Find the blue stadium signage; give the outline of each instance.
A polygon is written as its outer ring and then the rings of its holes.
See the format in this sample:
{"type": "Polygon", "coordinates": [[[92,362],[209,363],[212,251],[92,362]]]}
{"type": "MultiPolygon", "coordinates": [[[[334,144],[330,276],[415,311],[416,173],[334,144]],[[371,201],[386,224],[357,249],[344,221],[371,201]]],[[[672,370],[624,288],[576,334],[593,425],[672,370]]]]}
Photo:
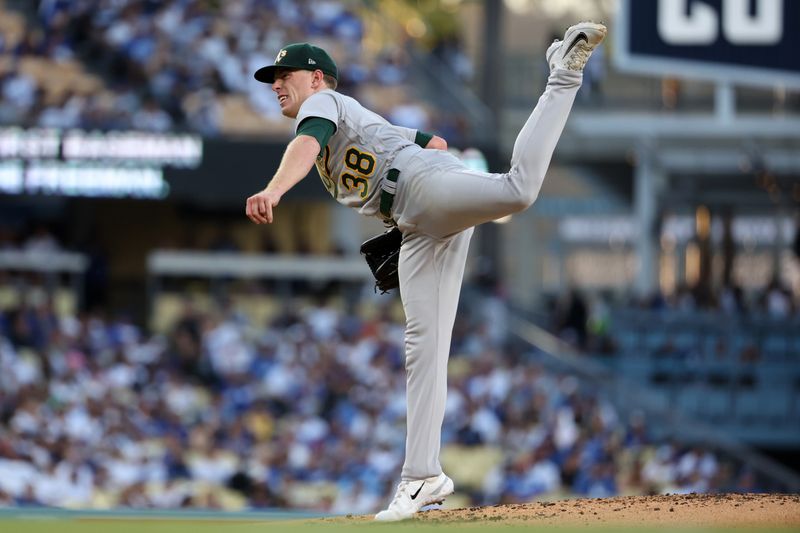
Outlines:
{"type": "Polygon", "coordinates": [[[800,0],[621,0],[617,26],[616,64],[622,70],[649,74],[718,80],[729,80],[735,83],[772,86],[778,84],[800,86],[800,9],[800,0]]]}

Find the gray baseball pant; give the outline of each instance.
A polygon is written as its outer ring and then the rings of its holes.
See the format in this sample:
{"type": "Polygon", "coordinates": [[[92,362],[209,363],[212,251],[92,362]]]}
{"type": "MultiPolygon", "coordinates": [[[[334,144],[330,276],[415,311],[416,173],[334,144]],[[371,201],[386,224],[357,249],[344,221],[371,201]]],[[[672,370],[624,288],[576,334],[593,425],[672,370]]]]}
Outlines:
{"type": "Polygon", "coordinates": [[[406,317],[407,426],[406,455],[402,473],[403,480],[421,479],[442,473],[439,457],[447,390],[447,367],[452,333],[472,228],[476,225],[523,210],[531,205],[537,198],[554,150],[562,132],[582,80],[582,73],[558,69],[551,73],[545,90],[516,139],[509,172],[500,175],[469,170],[457,158],[443,151],[405,149],[398,154],[393,164],[400,172],[392,214],[404,236],[399,262],[400,291],[406,317]]]}

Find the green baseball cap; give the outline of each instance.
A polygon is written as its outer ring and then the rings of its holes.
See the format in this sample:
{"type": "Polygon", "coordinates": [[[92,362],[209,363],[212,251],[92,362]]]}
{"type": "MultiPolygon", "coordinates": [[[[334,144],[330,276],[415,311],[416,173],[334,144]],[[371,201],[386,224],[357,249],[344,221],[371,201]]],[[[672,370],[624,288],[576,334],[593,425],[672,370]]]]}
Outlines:
{"type": "Polygon", "coordinates": [[[254,75],[255,79],[264,83],[273,84],[275,77],[275,70],[279,68],[286,68],[308,70],[320,70],[324,73],[333,77],[338,80],[338,71],[335,63],[331,57],[322,49],[307,43],[295,43],[284,46],[278,54],[273,65],[266,66],[257,70],[254,75]]]}

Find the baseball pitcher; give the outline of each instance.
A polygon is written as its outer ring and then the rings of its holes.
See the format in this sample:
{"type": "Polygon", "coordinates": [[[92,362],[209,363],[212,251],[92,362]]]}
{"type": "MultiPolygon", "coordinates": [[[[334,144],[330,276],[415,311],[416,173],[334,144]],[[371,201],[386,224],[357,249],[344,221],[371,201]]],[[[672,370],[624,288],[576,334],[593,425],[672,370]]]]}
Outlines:
{"type": "Polygon", "coordinates": [[[447,152],[447,142],[438,136],[393,125],[336,90],[338,72],[335,63],[324,50],[306,43],[286,45],[272,64],[256,71],[255,78],[272,86],[284,116],[295,119],[296,136],[288,145],[279,167],[265,189],[247,199],[246,214],[255,224],[272,223],[282,196],[309,173],[315,164],[325,189],[339,202],[369,216],[378,216],[396,227],[391,242],[401,243],[394,268],[383,269],[397,276],[406,319],[407,423],[406,455],[400,483],[392,502],[374,518],[385,522],[407,519],[426,505],[440,503],[455,490],[452,480],[443,473],[439,460],[441,433],[447,390],[446,376],[451,337],[470,238],[476,225],[526,209],[536,200],[552,155],[582,81],[582,70],[592,51],[607,35],[604,25],[583,22],[568,29],[563,40],[552,43],[545,53],[551,71],[546,88],[515,141],[509,173],[497,174],[473,171],[447,152]]]}

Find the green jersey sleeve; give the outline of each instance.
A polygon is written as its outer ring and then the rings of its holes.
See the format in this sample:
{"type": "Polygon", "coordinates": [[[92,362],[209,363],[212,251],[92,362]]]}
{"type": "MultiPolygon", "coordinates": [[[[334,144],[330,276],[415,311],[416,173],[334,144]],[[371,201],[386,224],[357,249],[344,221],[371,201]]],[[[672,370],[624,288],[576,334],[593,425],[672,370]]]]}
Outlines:
{"type": "Polygon", "coordinates": [[[414,142],[421,147],[425,148],[429,142],[430,142],[434,135],[426,132],[421,131],[417,131],[415,137],[414,142]]]}
{"type": "Polygon", "coordinates": [[[425,148],[430,141],[435,135],[429,133],[413,129],[403,127],[399,126],[395,126],[405,137],[419,146],[425,148]]]}
{"type": "Polygon", "coordinates": [[[312,116],[304,119],[299,125],[297,129],[296,135],[306,135],[314,137],[318,142],[322,153],[327,145],[331,137],[335,132],[336,128],[335,124],[329,120],[324,118],[312,116]]]}

